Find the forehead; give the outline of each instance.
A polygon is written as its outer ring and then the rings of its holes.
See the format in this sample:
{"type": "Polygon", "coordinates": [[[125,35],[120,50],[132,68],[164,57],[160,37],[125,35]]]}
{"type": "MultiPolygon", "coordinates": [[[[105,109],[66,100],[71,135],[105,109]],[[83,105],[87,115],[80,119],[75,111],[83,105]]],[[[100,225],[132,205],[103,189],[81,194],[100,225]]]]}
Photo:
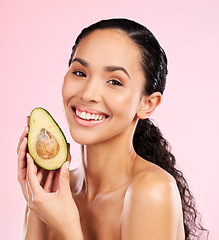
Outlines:
{"type": "Polygon", "coordinates": [[[128,68],[132,68],[129,70],[141,70],[140,61],[140,52],[136,44],[124,33],[120,30],[114,29],[105,29],[103,30],[96,30],[84,38],[80,41],[76,50],[74,58],[75,56],[82,58],[90,63],[104,65],[117,65],[128,68]]]}

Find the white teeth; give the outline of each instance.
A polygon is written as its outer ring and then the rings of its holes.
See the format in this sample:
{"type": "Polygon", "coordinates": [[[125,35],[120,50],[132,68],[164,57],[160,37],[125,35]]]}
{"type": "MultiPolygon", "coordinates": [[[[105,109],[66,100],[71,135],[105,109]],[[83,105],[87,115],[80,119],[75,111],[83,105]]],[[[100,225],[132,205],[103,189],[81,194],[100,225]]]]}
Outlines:
{"type": "Polygon", "coordinates": [[[88,120],[95,120],[95,121],[104,119],[106,117],[102,115],[98,115],[97,113],[97,115],[93,113],[93,114],[88,113],[84,112],[81,111],[76,109],[75,114],[76,112],[76,115],[83,119],[88,120]]]}
{"type": "Polygon", "coordinates": [[[84,119],[86,119],[86,113],[85,112],[81,112],[80,114],[79,112],[79,116],[84,119]]]}
{"type": "Polygon", "coordinates": [[[91,114],[89,113],[86,114],[86,119],[89,120],[90,120],[91,116],[91,114]]]}

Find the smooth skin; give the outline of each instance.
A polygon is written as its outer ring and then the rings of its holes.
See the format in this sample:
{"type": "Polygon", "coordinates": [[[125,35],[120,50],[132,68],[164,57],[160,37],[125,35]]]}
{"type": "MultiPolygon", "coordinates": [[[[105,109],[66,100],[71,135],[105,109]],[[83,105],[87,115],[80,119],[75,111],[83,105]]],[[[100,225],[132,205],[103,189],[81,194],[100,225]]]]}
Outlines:
{"type": "Polygon", "coordinates": [[[58,239],[113,240],[184,240],[184,234],[182,210],[180,196],[175,181],[166,171],[138,156],[133,149],[132,140],[134,131],[139,118],[143,119],[149,117],[161,101],[161,94],[156,92],[149,96],[143,94],[145,80],[140,63],[140,53],[137,47],[125,34],[118,30],[107,29],[109,30],[97,30],[82,39],[78,46],[72,63],[65,77],[62,90],[63,102],[72,138],[77,142],[83,145],[84,154],[81,167],[69,173],[70,154],[67,161],[59,171],[52,171],[48,172],[36,166],[29,154],[26,154],[27,146],[27,137],[28,127],[25,128],[18,145],[18,178],[25,198],[27,202],[27,211],[25,223],[25,239],[47,239],[54,240],[58,239]],[[75,109],[107,116],[99,124],[87,126],[75,113],[75,109]]]}

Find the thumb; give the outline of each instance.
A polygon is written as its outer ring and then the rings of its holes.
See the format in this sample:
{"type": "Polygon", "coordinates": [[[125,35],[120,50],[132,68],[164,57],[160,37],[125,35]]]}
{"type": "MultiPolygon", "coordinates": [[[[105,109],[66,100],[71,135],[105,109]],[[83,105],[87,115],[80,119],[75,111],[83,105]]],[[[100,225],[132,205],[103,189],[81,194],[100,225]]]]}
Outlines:
{"type": "Polygon", "coordinates": [[[69,161],[66,161],[62,166],[60,170],[59,184],[60,188],[60,193],[62,192],[66,192],[70,191],[70,182],[69,165],[70,165],[69,161]]]}

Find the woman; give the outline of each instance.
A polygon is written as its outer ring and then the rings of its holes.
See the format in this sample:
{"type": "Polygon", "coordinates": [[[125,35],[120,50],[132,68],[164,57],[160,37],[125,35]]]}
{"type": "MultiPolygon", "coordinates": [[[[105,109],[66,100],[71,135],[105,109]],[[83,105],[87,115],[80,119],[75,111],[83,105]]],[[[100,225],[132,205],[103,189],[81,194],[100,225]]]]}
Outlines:
{"type": "Polygon", "coordinates": [[[76,40],[69,63],[69,70],[64,79],[62,93],[64,106],[72,138],[82,145],[83,159],[82,167],[69,173],[69,166],[70,156],[60,170],[47,172],[42,169],[37,169],[30,155],[26,153],[28,127],[25,128],[18,145],[18,176],[27,204],[27,209],[25,225],[25,239],[113,239],[130,240],[137,239],[175,240],[190,239],[205,231],[197,221],[197,212],[195,208],[194,201],[182,173],[175,168],[175,157],[170,153],[167,141],[163,138],[158,128],[148,118],[160,103],[165,86],[167,71],[167,61],[165,53],[155,38],[149,30],[136,22],[125,19],[111,19],[101,21],[83,30],[76,40]]]}

